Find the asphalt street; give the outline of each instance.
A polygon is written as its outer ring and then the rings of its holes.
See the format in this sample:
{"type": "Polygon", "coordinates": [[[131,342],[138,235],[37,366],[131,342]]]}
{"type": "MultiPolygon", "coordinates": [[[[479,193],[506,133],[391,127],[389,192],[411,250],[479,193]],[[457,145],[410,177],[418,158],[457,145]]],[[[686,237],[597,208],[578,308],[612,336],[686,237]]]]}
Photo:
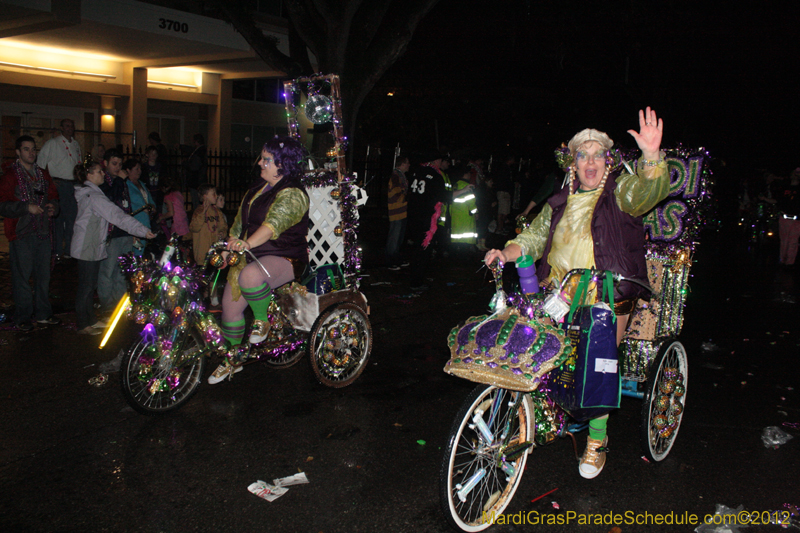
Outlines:
{"type": "MultiPolygon", "coordinates": [[[[407,271],[391,272],[380,265],[386,221],[366,216],[362,232],[364,255],[362,290],[370,300],[374,345],[368,368],[352,386],[342,389],[325,388],[314,381],[307,359],[284,371],[253,364],[230,380],[211,387],[204,382],[196,396],[181,410],[157,418],[137,414],[123,401],[117,373],[102,387],[87,383],[135,334],[130,325],[118,332],[106,350],[97,349],[99,338],[76,335],[73,303],[77,268],[69,263],[58,265],[53,276],[53,302],[63,324],[22,333],[0,323],[0,371],[4,377],[0,408],[0,532],[132,531],[151,532],[217,531],[322,532],[449,532],[439,504],[439,469],[455,412],[474,385],[441,372],[448,357],[447,334],[459,321],[484,311],[494,289],[476,257],[437,257],[429,274],[431,289],[420,294],[410,292],[407,271]],[[252,482],[289,476],[303,471],[310,480],[269,503],[246,490],[252,482]]],[[[684,422],[672,453],[660,464],[647,463],[640,448],[641,401],[627,398],[609,420],[610,451],[605,471],[593,481],[580,478],[571,441],[565,438],[531,452],[520,488],[506,513],[529,516],[609,514],[702,516],[714,513],[717,504],[758,513],[800,505],[800,364],[800,324],[797,309],[800,269],[777,266],[775,242],[753,250],[734,238],[706,235],[695,257],[681,340],[688,350],[690,373],[684,422]],[[760,439],[764,427],[796,424],[783,429],[796,438],[777,448],[766,448],[760,439]]],[[[692,531],[697,526],[624,524],[575,525],[498,524],[490,531],[583,531],[587,532],[692,531]]],[[[755,526],[743,531],[780,531],[779,526],[755,526]]],[[[11,300],[7,280],[0,293],[3,303],[11,300]]],[[[7,255],[0,258],[3,279],[8,279],[7,255]]],[[[584,433],[577,435],[580,451],[585,443],[584,433]]],[[[214,359],[206,367],[207,374],[217,365],[214,359]]]]}

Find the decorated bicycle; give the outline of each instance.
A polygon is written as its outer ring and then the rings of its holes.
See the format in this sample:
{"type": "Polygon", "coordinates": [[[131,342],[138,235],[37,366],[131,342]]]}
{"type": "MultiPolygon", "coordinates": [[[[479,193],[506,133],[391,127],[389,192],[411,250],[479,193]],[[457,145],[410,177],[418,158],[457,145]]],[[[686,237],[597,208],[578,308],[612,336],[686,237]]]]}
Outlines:
{"type": "MultiPolygon", "coordinates": [[[[365,368],[371,351],[372,336],[367,299],[359,290],[360,250],[357,245],[358,207],[367,199],[345,167],[345,140],[342,134],[338,76],[330,75],[297,79],[285,84],[286,104],[290,135],[299,140],[299,118],[319,124],[333,123],[332,135],[321,156],[312,155],[301,182],[308,195],[308,238],[310,271],[275,289],[259,331],[235,349],[229,349],[221,325],[204,303],[204,293],[218,282],[219,268],[243,266],[246,254],[256,259],[248,247],[236,246],[241,240],[214,243],[208,252],[204,265],[193,265],[183,259],[174,236],[158,261],[145,257],[123,257],[120,262],[129,279],[129,291],[117,307],[101,345],[105,345],[123,314],[141,327],[141,331],[122,358],[121,379],[123,395],[134,409],[145,414],[161,413],[181,407],[197,390],[203,377],[207,358],[218,353],[226,365],[234,369],[259,360],[273,367],[290,367],[307,352],[315,377],[326,386],[343,387],[355,381],[365,368]],[[305,119],[298,113],[303,107],[305,119]]],[[[270,276],[260,261],[252,261],[258,265],[270,276]]]]}
{"type": "MultiPolygon", "coordinates": [[[[464,531],[481,531],[491,526],[511,502],[534,449],[574,434],[587,428],[590,421],[620,405],[620,396],[643,399],[640,438],[646,459],[656,463],[666,459],[678,435],[686,401],[688,381],[687,353],[679,338],[691,264],[700,228],[707,222],[712,184],[706,150],[679,148],[664,151],[669,178],[669,195],[644,217],[647,283],[609,271],[582,269],[570,270],[549,293],[540,292],[530,257],[523,256],[515,262],[520,278],[520,289],[507,294],[502,289],[502,265],[492,265],[497,291],[490,304],[491,314],[472,317],[452,330],[447,340],[452,354],[443,371],[479,384],[462,404],[451,429],[440,472],[440,498],[443,512],[451,526],[464,531]],[[614,295],[621,283],[643,285],[630,318],[630,324],[618,348],[615,329],[600,327],[605,320],[615,322],[614,295]]],[[[630,175],[636,172],[633,153],[605,152],[612,173],[623,165],[630,175]]],[[[603,440],[598,447],[587,446],[590,462],[607,449],[603,440]]],[[[580,468],[582,477],[594,477],[600,470],[580,468]]],[[[562,161],[568,150],[559,150],[556,157],[562,161]]]]}

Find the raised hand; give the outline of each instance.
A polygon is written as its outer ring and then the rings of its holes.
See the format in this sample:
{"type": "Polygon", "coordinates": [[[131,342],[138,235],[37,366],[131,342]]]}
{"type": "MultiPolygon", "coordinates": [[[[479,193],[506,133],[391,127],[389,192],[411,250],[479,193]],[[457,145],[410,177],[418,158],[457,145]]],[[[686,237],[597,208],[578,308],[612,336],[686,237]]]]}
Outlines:
{"type": "Polygon", "coordinates": [[[648,160],[658,160],[663,130],[663,120],[656,117],[656,112],[648,106],[645,111],[639,110],[639,133],[632,129],[627,132],[632,135],[642,151],[644,157],[648,160]]]}

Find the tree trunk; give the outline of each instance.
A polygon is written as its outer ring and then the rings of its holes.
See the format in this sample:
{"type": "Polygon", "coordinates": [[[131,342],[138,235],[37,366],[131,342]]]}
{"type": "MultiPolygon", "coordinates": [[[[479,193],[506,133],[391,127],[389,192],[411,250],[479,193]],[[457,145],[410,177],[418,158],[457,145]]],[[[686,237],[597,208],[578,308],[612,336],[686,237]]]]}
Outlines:
{"type": "Polygon", "coordinates": [[[269,65],[283,71],[291,78],[312,74],[307,48],[316,56],[319,71],[324,74],[334,73],[340,75],[344,134],[352,141],[359,110],[366,97],[385,72],[405,51],[419,22],[439,0],[283,0],[290,17],[289,38],[291,58],[279,51],[275,42],[267,37],[256,27],[248,13],[241,8],[238,2],[229,0],[207,0],[222,11],[259,56],[269,65]]]}

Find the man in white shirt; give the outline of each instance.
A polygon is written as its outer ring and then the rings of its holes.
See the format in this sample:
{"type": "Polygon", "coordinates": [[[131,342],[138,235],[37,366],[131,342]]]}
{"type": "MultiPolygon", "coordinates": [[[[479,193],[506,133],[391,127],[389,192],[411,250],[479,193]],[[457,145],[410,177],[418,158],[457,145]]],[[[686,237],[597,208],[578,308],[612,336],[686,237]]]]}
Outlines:
{"type": "Polygon", "coordinates": [[[82,162],[82,155],[80,145],[74,137],[75,128],[74,121],[65,118],[61,123],[61,134],[47,141],[39,152],[37,162],[39,167],[47,170],[55,182],[58,191],[60,202],[60,211],[55,221],[55,253],[62,257],[68,257],[73,233],[73,228],[77,213],[77,205],[74,194],[74,167],[82,162]]]}

